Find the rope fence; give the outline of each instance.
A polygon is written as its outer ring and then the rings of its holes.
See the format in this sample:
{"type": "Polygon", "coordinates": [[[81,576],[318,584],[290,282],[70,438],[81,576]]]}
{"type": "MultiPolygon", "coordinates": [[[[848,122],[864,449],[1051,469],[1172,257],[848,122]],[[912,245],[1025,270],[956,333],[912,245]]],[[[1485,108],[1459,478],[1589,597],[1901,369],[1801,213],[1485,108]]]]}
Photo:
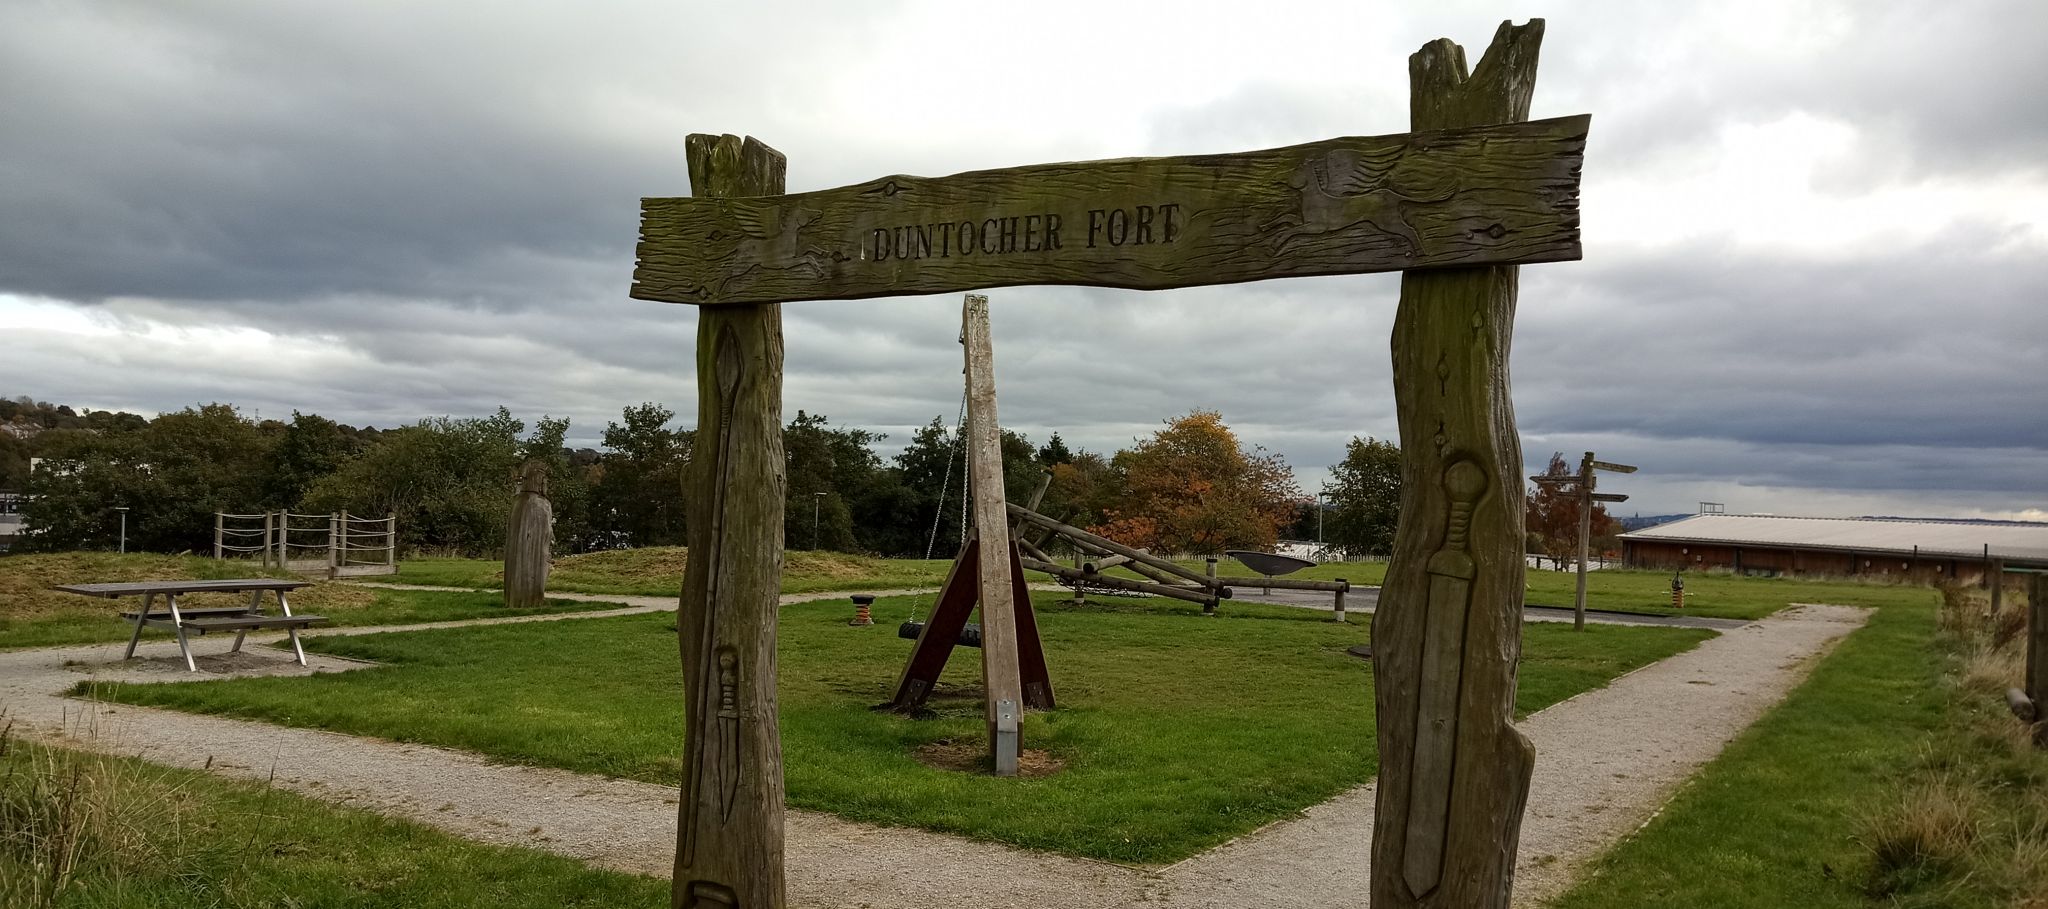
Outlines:
{"type": "Polygon", "coordinates": [[[215,513],[215,559],[254,557],[264,568],[276,568],[301,573],[339,577],[396,573],[396,516],[366,517],[343,512],[320,514],[281,511],[252,514],[215,513]]]}

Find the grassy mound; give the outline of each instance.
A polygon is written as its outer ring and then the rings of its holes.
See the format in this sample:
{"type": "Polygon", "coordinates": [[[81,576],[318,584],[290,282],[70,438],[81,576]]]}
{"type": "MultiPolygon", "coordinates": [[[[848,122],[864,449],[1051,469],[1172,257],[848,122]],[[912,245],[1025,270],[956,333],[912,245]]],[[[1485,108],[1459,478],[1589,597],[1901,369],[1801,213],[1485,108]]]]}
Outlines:
{"type": "MultiPolygon", "coordinates": [[[[554,560],[547,584],[551,591],[677,597],[688,561],[685,547],[647,547],[569,555],[554,560]]],[[[784,558],[783,593],[844,590],[853,591],[932,587],[942,583],[951,560],[889,559],[824,551],[787,551],[784,558]]],[[[409,583],[480,588],[502,587],[502,563],[496,560],[432,558],[402,561],[398,580],[409,583]]]]}

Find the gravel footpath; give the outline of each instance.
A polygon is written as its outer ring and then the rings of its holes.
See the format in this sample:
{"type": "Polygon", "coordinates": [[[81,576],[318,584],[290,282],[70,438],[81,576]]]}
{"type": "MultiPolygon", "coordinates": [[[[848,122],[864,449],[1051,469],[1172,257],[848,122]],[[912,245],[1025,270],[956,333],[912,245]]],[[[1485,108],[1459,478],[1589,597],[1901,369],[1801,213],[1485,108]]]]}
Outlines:
{"type": "MultiPolygon", "coordinates": [[[[368,664],[309,653],[310,671],[268,647],[223,655],[224,643],[201,638],[200,675],[184,672],[173,641],[147,642],[134,662],[119,659],[124,643],[0,653],[0,709],[20,733],[276,784],[312,796],[411,819],[481,841],[540,848],[627,872],[666,875],[673,857],[676,803],[674,788],[547,769],[496,764],[471,753],[252,722],[125,706],[98,706],[59,695],[80,679],[172,681],[227,675],[291,675],[362,668],[368,664]]],[[[905,829],[871,827],[796,809],[786,817],[791,904],[806,907],[1117,907],[1356,906],[1366,894],[1374,789],[1368,784],[1190,860],[1162,869],[1135,869],[905,829]]],[[[1806,605],[1744,627],[1527,718],[1520,726],[1535,742],[1538,754],[1518,868],[1517,905],[1534,905],[1563,891],[1583,866],[1653,815],[1684,780],[1800,681],[1816,658],[1865,619],[1863,609],[1806,605]]],[[[671,598],[556,595],[632,604],[621,610],[442,623],[464,625],[577,619],[674,608],[671,598]]],[[[784,603],[841,597],[844,593],[784,596],[784,603]]],[[[319,634],[357,634],[396,629],[345,628],[319,634]]]]}

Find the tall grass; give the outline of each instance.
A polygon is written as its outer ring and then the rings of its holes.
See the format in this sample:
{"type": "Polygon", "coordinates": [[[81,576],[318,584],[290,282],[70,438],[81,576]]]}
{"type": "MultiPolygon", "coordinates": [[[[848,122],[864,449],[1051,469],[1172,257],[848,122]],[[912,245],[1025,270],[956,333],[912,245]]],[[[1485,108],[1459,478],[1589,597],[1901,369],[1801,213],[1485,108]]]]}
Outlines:
{"type": "Polygon", "coordinates": [[[1927,741],[1921,759],[1897,785],[1897,795],[1864,820],[1860,838],[1871,859],[1862,883],[1868,896],[1892,906],[2048,906],[2048,756],[2034,746],[2034,728],[2009,713],[2000,694],[2022,683],[2027,610],[2022,599],[2007,597],[2005,608],[1993,615],[1983,592],[1944,584],[1935,644],[1946,663],[1944,680],[1951,696],[1945,731],[1927,741]]]}
{"type": "Polygon", "coordinates": [[[181,833],[176,803],[179,793],[148,781],[139,763],[30,745],[14,738],[11,725],[0,729],[0,857],[0,906],[36,909],[54,906],[90,879],[96,890],[117,890],[131,872],[180,866],[189,845],[181,833]]]}

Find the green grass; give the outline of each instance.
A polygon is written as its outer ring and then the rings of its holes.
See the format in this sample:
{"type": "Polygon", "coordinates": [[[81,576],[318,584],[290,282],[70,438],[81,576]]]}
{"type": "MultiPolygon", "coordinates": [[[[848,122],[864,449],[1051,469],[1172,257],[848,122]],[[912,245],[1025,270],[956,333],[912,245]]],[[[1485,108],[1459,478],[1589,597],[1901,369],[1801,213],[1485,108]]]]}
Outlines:
{"type": "MultiPolygon", "coordinates": [[[[687,553],[682,547],[649,547],[582,554],[557,559],[550,571],[548,590],[563,592],[679,597],[687,553]]],[[[782,585],[783,593],[935,588],[944,581],[951,560],[886,559],[830,552],[793,551],[786,553],[782,585]]],[[[502,588],[502,563],[497,560],[450,558],[423,558],[403,560],[396,580],[403,583],[485,589],[502,588]]]]}
{"type": "Polygon", "coordinates": [[[1900,779],[1920,761],[1932,738],[1942,731],[1948,698],[1941,683],[1941,659],[1929,644],[1935,633],[1935,595],[1922,587],[1910,602],[1885,605],[1817,667],[1811,677],[1688,783],[1675,800],[1647,827],[1596,863],[1593,876],[1555,904],[1560,909],[1616,909],[1640,907],[1798,907],[1857,909],[1894,903],[1873,901],[1857,879],[1870,854],[1859,838],[1864,823],[1895,795],[1900,779]]]}
{"type": "Polygon", "coordinates": [[[406,907],[414,909],[666,906],[670,887],[666,881],[593,869],[571,859],[531,850],[477,844],[412,823],[315,801],[256,784],[226,781],[198,772],[0,739],[0,906],[104,909],[310,907],[406,907]],[[76,849],[69,875],[49,875],[49,869],[68,863],[58,857],[76,849]]]}
{"type": "MultiPolygon", "coordinates": [[[[1065,770],[1044,779],[1014,780],[929,768],[912,756],[918,746],[941,740],[977,741],[982,731],[976,652],[960,650],[932,700],[936,718],[915,720],[867,709],[888,698],[911,642],[896,638],[894,626],[930,598],[895,598],[877,603],[875,628],[849,629],[845,604],[786,606],[780,624],[781,721],[790,804],[877,823],[908,825],[1110,860],[1145,863],[1177,860],[1308,806],[1369,778],[1375,772],[1370,666],[1343,651],[1368,637],[1362,616],[1343,626],[1302,610],[1244,604],[1223,618],[1199,618],[1198,607],[1164,600],[1073,610],[1046,593],[1036,598],[1061,710],[1026,717],[1024,740],[1066,762],[1065,770]]],[[[668,783],[679,780],[680,670],[672,616],[647,615],[557,623],[325,638],[312,642],[318,650],[388,664],[378,669],[322,676],[114,687],[100,692],[112,699],[469,749],[503,760],[668,783]]],[[[1557,626],[1529,626],[1518,709],[1530,712],[1688,647],[1708,635],[1687,629],[1597,627],[1582,635],[1557,626]]]]}
{"type": "MultiPolygon", "coordinates": [[[[1840,579],[1755,578],[1717,572],[1686,573],[1686,608],[1672,609],[1669,572],[1611,569],[1589,573],[1588,608],[1655,614],[1748,619],[1761,618],[1793,602],[1852,603],[1884,605],[1914,602],[1924,588],[1840,579]]],[[[680,547],[657,547],[573,556],[558,560],[550,578],[549,589],[579,593],[678,596],[685,560],[680,547]]],[[[831,553],[789,552],[782,587],[784,593],[925,588],[942,584],[950,561],[887,559],[831,553]]],[[[501,586],[499,561],[468,559],[413,559],[401,563],[398,580],[409,583],[491,589],[501,586]]],[[[1531,569],[1525,574],[1528,604],[1569,608],[1575,600],[1575,573],[1531,569]]],[[[1293,579],[1330,580],[1342,577],[1359,586],[1377,586],[1384,581],[1385,561],[1326,563],[1286,576],[1293,579]]],[[[1257,576],[1249,569],[1227,556],[1218,565],[1219,575],[1257,576]]],[[[1199,574],[1205,568],[1200,558],[1177,562],[1199,574]]],[[[1119,566],[1108,573],[1134,580],[1146,579],[1119,566]]],[[[1046,577],[1032,573],[1030,579],[1044,582],[1046,577]]]]}
{"type": "MultiPolygon", "coordinates": [[[[1659,614],[1751,619],[1766,616],[1792,603],[1823,603],[1873,606],[1924,605],[1931,595],[1927,587],[1838,579],[1774,578],[1747,577],[1723,572],[1688,572],[1684,575],[1686,606],[1683,610],[1671,609],[1671,572],[1612,569],[1588,573],[1588,608],[1659,614]]],[[[1575,573],[1530,569],[1525,576],[1526,603],[1567,608],[1573,606],[1576,584],[1575,573]]]]}

